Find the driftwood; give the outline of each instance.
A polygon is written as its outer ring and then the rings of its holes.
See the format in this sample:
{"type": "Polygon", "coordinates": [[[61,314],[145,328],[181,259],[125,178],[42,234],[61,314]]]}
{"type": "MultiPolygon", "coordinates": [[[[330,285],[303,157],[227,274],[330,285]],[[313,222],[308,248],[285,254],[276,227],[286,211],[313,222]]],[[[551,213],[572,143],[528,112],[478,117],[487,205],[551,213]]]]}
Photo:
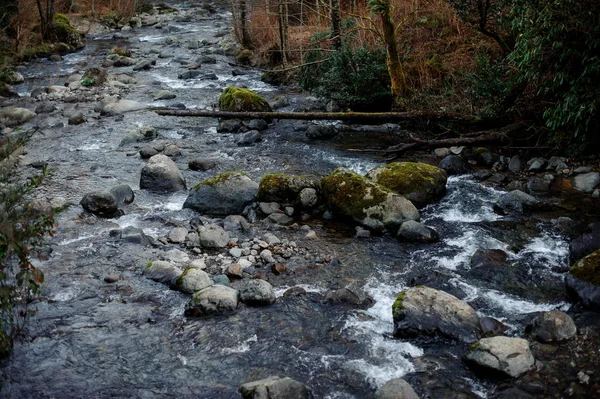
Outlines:
{"type": "Polygon", "coordinates": [[[473,116],[458,114],[427,111],[401,112],[368,113],[360,112],[234,112],[202,110],[177,110],[161,108],[157,108],[153,111],[159,115],[168,116],[191,117],[232,118],[243,119],[284,119],[307,120],[336,120],[362,122],[376,122],[421,121],[425,120],[458,122],[467,124],[480,122],[480,118],[473,116]]]}

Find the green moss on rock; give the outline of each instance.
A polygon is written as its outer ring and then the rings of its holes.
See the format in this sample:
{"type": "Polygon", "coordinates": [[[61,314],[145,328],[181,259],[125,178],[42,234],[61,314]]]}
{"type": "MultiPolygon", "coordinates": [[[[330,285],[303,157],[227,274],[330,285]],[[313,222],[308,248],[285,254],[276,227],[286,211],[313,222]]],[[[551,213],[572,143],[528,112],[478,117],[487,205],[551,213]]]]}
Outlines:
{"type": "Polygon", "coordinates": [[[317,184],[312,180],[304,176],[300,176],[281,174],[267,174],[260,180],[257,196],[258,201],[265,202],[273,202],[292,203],[296,201],[300,192],[306,188],[316,188],[317,184]]]}
{"type": "Polygon", "coordinates": [[[74,28],[71,24],[69,20],[64,14],[56,13],[53,18],[52,30],[56,38],[56,42],[60,42],[65,43],[72,47],[76,49],[82,48],[84,45],[83,40],[83,35],[74,28]]]}
{"type": "Polygon", "coordinates": [[[402,291],[397,297],[392,306],[392,313],[394,317],[398,316],[401,312],[403,308],[403,301],[406,295],[406,291],[402,291]]]}
{"type": "Polygon", "coordinates": [[[267,101],[261,96],[255,92],[249,89],[234,87],[236,86],[228,86],[223,92],[219,98],[219,106],[222,111],[241,112],[272,112],[271,108],[267,101]]]}
{"type": "Polygon", "coordinates": [[[107,73],[105,70],[98,68],[88,68],[84,73],[81,80],[81,84],[85,86],[100,86],[106,82],[107,78],[107,73]]]}
{"type": "Polygon", "coordinates": [[[131,50],[123,47],[115,47],[111,49],[109,54],[116,54],[123,57],[130,57],[133,55],[132,54],[131,50]]]}
{"type": "Polygon", "coordinates": [[[231,177],[235,175],[240,175],[244,176],[249,177],[246,173],[233,171],[229,171],[227,172],[223,172],[218,174],[211,178],[206,179],[200,182],[195,186],[195,190],[199,189],[201,185],[207,185],[211,187],[219,183],[221,183],[227,180],[231,177]]]}
{"type": "Polygon", "coordinates": [[[583,258],[578,261],[572,266],[570,270],[570,274],[574,277],[585,282],[589,283],[593,285],[600,286],[600,250],[598,250],[583,258]]]}
{"type": "Polygon", "coordinates": [[[399,194],[403,195],[410,200],[418,207],[422,207],[441,198],[444,194],[447,180],[447,174],[443,169],[430,165],[422,163],[408,162],[394,162],[374,169],[368,172],[367,177],[390,190],[399,194]]]}

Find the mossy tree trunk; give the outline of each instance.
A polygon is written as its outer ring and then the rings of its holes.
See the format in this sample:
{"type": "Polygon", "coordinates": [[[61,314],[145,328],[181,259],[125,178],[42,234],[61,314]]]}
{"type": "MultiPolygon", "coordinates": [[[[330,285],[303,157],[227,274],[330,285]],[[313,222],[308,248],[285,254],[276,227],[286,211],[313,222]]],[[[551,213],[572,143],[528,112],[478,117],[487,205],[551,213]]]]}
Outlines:
{"type": "Polygon", "coordinates": [[[337,50],[341,49],[341,36],[340,23],[341,19],[340,14],[340,4],[339,0],[331,0],[331,15],[332,27],[331,36],[333,48],[337,50]]]}
{"type": "Polygon", "coordinates": [[[403,67],[398,55],[395,27],[391,13],[391,5],[388,0],[371,0],[367,3],[371,13],[380,15],[383,35],[383,39],[385,43],[387,54],[387,67],[391,83],[391,92],[396,102],[399,102],[408,90],[407,82],[403,67]]]}

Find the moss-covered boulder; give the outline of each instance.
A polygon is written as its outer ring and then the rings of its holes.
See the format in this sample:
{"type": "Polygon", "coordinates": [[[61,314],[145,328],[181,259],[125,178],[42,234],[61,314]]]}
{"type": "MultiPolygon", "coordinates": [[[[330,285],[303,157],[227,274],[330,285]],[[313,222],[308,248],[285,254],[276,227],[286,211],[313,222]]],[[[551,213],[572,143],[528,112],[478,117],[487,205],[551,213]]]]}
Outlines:
{"type": "Polygon", "coordinates": [[[338,215],[349,218],[373,230],[396,229],[404,222],[408,220],[419,220],[419,212],[412,203],[403,196],[392,192],[384,187],[356,173],[344,168],[338,168],[332,174],[321,179],[321,188],[323,197],[330,208],[338,215]]]}
{"type": "Polygon", "coordinates": [[[221,111],[242,112],[271,112],[272,110],[268,102],[261,96],[255,92],[249,89],[234,87],[236,86],[228,86],[223,92],[219,98],[219,106],[221,111]]]}
{"type": "Polygon", "coordinates": [[[224,216],[241,214],[245,207],[254,201],[258,188],[258,184],[252,180],[246,174],[239,172],[225,172],[217,175],[212,178],[204,180],[198,183],[190,193],[183,206],[185,208],[190,208],[204,214],[219,216],[224,216]]]}
{"type": "Polygon", "coordinates": [[[122,57],[132,57],[132,51],[129,49],[124,47],[120,47],[116,46],[118,47],[114,47],[110,50],[109,55],[115,54],[122,57]]]}
{"type": "Polygon", "coordinates": [[[260,202],[276,202],[286,204],[292,204],[299,201],[299,195],[302,190],[306,188],[317,189],[317,183],[307,177],[281,174],[267,174],[260,181],[256,199],[260,202]]]}
{"type": "Polygon", "coordinates": [[[586,256],[575,263],[571,268],[566,278],[566,284],[568,292],[574,297],[579,299],[585,307],[596,309],[600,309],[600,249],[586,256]]]}
{"type": "Polygon", "coordinates": [[[81,80],[81,85],[86,87],[93,86],[100,86],[106,82],[108,75],[105,69],[98,68],[92,67],[94,68],[88,68],[84,73],[81,80]]]}
{"type": "Polygon", "coordinates": [[[83,39],[84,35],[77,31],[70,23],[69,19],[65,15],[58,13],[56,13],[53,18],[52,31],[54,34],[57,42],[65,43],[72,47],[75,50],[83,48],[85,44],[83,39]]]}
{"type": "Polygon", "coordinates": [[[399,194],[403,195],[419,208],[440,199],[444,194],[446,190],[447,174],[443,169],[428,164],[411,162],[396,162],[378,167],[368,172],[366,176],[379,184],[399,194]]]}

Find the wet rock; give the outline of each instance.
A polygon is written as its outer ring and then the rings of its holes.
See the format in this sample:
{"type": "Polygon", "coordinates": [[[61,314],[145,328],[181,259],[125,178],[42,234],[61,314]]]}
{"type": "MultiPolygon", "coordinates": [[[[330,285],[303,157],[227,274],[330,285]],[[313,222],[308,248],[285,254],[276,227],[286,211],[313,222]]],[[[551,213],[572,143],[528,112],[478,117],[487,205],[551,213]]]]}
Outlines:
{"type": "Polygon", "coordinates": [[[250,146],[257,142],[261,141],[261,135],[259,131],[257,130],[252,130],[243,134],[237,142],[238,147],[239,146],[250,146]]]}
{"type": "Polygon", "coordinates": [[[403,223],[400,227],[397,233],[397,237],[402,240],[412,242],[421,242],[428,243],[435,242],[439,240],[439,236],[437,232],[433,229],[420,223],[413,220],[410,220],[403,223]]]}
{"type": "Polygon", "coordinates": [[[583,174],[591,172],[593,168],[590,166],[581,166],[572,171],[576,174],[583,174]]]}
{"type": "Polygon", "coordinates": [[[534,207],[539,204],[539,201],[534,197],[519,190],[515,190],[503,195],[498,201],[496,205],[496,208],[504,212],[513,211],[521,212],[521,213],[525,210],[530,209],[534,207]]]}
{"type": "Polygon", "coordinates": [[[263,131],[267,129],[268,127],[268,122],[263,119],[252,119],[248,124],[248,128],[252,130],[263,131]]]}
{"type": "Polygon", "coordinates": [[[572,318],[566,313],[559,311],[548,311],[540,314],[533,322],[533,333],[537,340],[545,343],[566,341],[572,339],[576,336],[577,330],[576,326],[572,318]]]}
{"type": "Polygon", "coordinates": [[[233,133],[237,132],[241,129],[243,125],[241,120],[239,119],[224,119],[219,121],[219,123],[217,127],[217,132],[222,133],[233,133]]]}
{"type": "Polygon", "coordinates": [[[276,212],[272,212],[268,217],[268,220],[279,225],[288,226],[294,223],[294,220],[290,217],[284,213],[280,211],[276,212]]]}
{"type": "Polygon", "coordinates": [[[97,192],[92,192],[85,195],[80,202],[80,205],[87,211],[95,215],[103,217],[113,217],[118,215],[118,206],[116,198],[111,193],[102,191],[95,191],[97,192]]]}
{"type": "Polygon", "coordinates": [[[258,279],[242,281],[238,287],[240,300],[248,305],[260,306],[269,305],[275,302],[275,294],[272,286],[266,281],[258,279]]]}
{"type": "Polygon", "coordinates": [[[465,160],[461,156],[457,155],[449,155],[440,162],[438,166],[442,169],[446,171],[449,175],[469,173],[470,168],[465,160]]]}
{"type": "Polygon", "coordinates": [[[162,154],[167,156],[171,158],[175,158],[181,156],[182,154],[181,150],[180,149],[177,145],[173,144],[167,144],[166,146],[165,144],[162,154]]]}
{"type": "Polygon", "coordinates": [[[159,136],[156,128],[149,126],[141,126],[127,132],[124,137],[120,143],[120,147],[128,144],[151,140],[156,138],[159,136]]]}
{"type": "Polygon", "coordinates": [[[289,101],[287,97],[285,96],[278,96],[270,103],[271,107],[275,110],[289,106],[289,101]]]}
{"type": "Polygon", "coordinates": [[[314,208],[318,204],[319,198],[316,189],[312,188],[305,188],[301,190],[298,198],[302,207],[309,209],[314,208]]]}
{"type": "Polygon", "coordinates": [[[569,293],[576,298],[578,298],[585,307],[593,309],[600,309],[600,250],[599,249],[581,259],[572,266],[566,278],[566,286],[569,293]]]}
{"type": "Polygon", "coordinates": [[[155,155],[159,154],[159,151],[155,148],[152,146],[144,146],[140,151],[140,157],[143,159],[148,159],[155,155]]]}
{"type": "Polygon", "coordinates": [[[317,186],[315,182],[307,177],[282,174],[267,174],[260,180],[257,196],[257,200],[263,202],[274,202],[286,204],[292,204],[296,202],[301,191],[306,188],[311,188],[315,189],[317,186]]]}
{"type": "Polygon", "coordinates": [[[239,215],[228,215],[224,220],[224,229],[227,231],[233,231],[231,232],[240,231],[250,231],[250,226],[247,220],[243,216],[239,215]]]}
{"type": "Polygon", "coordinates": [[[259,206],[260,211],[266,215],[269,215],[279,210],[280,209],[280,205],[276,202],[261,202],[260,201],[259,206]]]}
{"type": "Polygon", "coordinates": [[[141,171],[140,184],[140,188],[160,192],[172,192],[186,189],[186,184],[184,179],[176,164],[168,157],[162,154],[158,154],[150,158],[147,164],[141,171]]]}
{"type": "Polygon", "coordinates": [[[122,56],[117,56],[119,57],[114,57],[113,64],[114,67],[125,67],[132,66],[136,64],[136,60],[130,57],[122,56]]]}
{"type": "Polygon", "coordinates": [[[178,79],[187,80],[195,79],[196,78],[202,74],[202,71],[198,70],[188,70],[178,75],[178,79]]]}
{"type": "Polygon", "coordinates": [[[568,167],[565,162],[566,162],[566,158],[562,157],[552,156],[548,161],[546,170],[550,170],[557,171],[564,169],[568,167]]]}
{"type": "Polygon", "coordinates": [[[480,324],[483,334],[483,336],[488,337],[499,336],[503,336],[507,328],[503,323],[491,317],[482,317],[480,320],[480,324]]]}
{"type": "Polygon", "coordinates": [[[206,226],[200,226],[198,229],[198,233],[200,246],[207,248],[221,248],[226,247],[228,243],[230,238],[228,233],[221,227],[215,224],[210,224],[206,226]]]}
{"type": "Polygon", "coordinates": [[[530,193],[545,193],[549,191],[550,187],[550,182],[545,179],[535,176],[531,178],[530,178],[527,183],[527,188],[530,193]]]}
{"type": "Polygon", "coordinates": [[[82,112],[80,111],[73,113],[68,119],[68,125],[79,125],[85,123],[86,121],[82,112]]]}
{"type": "Polygon", "coordinates": [[[11,108],[0,110],[0,123],[1,123],[8,127],[17,126],[25,123],[33,119],[37,115],[32,111],[25,108],[20,108],[11,108]]]}
{"type": "Polygon", "coordinates": [[[195,317],[215,315],[227,313],[234,311],[237,307],[238,303],[238,292],[234,289],[220,284],[216,284],[195,293],[192,299],[186,304],[185,315],[195,317]]]}
{"type": "Polygon", "coordinates": [[[331,304],[342,303],[351,305],[364,309],[366,309],[373,305],[373,299],[366,295],[362,290],[351,285],[341,289],[329,291],[325,296],[322,303],[333,303],[331,304]]]}
{"type": "Polygon", "coordinates": [[[189,161],[188,166],[190,170],[197,171],[204,171],[212,169],[216,167],[216,161],[211,159],[193,159],[189,161]]]}
{"type": "Polygon", "coordinates": [[[0,97],[10,98],[14,98],[19,97],[19,95],[12,86],[3,82],[0,82],[0,97]]]}
{"type": "Polygon", "coordinates": [[[414,337],[422,335],[440,336],[465,342],[474,342],[481,334],[479,319],[474,309],[466,303],[447,293],[427,287],[422,286],[410,288],[400,293],[392,307],[394,326],[394,337],[414,337]]]}
{"type": "Polygon", "coordinates": [[[109,283],[109,284],[114,283],[120,280],[120,275],[116,274],[111,274],[103,278],[104,282],[109,283]]]}
{"type": "Polygon", "coordinates": [[[373,398],[374,399],[419,399],[419,397],[411,386],[404,380],[400,378],[395,378],[390,380],[377,390],[373,398]]]}
{"type": "Polygon", "coordinates": [[[336,136],[338,133],[337,129],[334,126],[330,125],[314,124],[310,124],[306,131],[306,136],[311,139],[330,139],[336,136]]]}
{"type": "Polygon", "coordinates": [[[184,293],[192,294],[196,292],[204,289],[213,285],[213,282],[208,274],[199,268],[193,267],[187,267],[179,277],[176,282],[177,289],[184,293]]]}
{"type": "Polygon", "coordinates": [[[245,383],[240,386],[239,391],[243,399],[309,399],[311,396],[310,391],[303,384],[288,377],[281,378],[277,376],[271,376],[266,379],[245,383]]]}
{"type": "Polygon", "coordinates": [[[175,93],[169,90],[160,90],[154,94],[153,100],[155,101],[162,100],[167,100],[176,98],[177,96],[175,93]]]}
{"type": "Polygon", "coordinates": [[[529,343],[525,339],[504,337],[498,336],[499,337],[483,338],[469,348],[465,358],[473,370],[482,374],[491,374],[492,376],[517,377],[528,371],[535,361],[529,347],[529,343]]]}
{"type": "Polygon", "coordinates": [[[120,236],[120,240],[126,242],[140,245],[144,246],[148,245],[152,243],[152,238],[146,235],[143,230],[132,226],[127,226],[121,231],[120,236]]]}
{"type": "Polygon", "coordinates": [[[125,184],[123,184],[113,187],[108,191],[112,194],[118,204],[130,204],[134,201],[135,195],[133,191],[129,185],[125,184]]]}
{"type": "Polygon", "coordinates": [[[147,108],[147,105],[131,100],[126,100],[122,99],[124,100],[119,100],[113,103],[108,104],[102,108],[101,115],[106,116],[112,116],[121,114],[129,112],[133,112],[145,109],[147,108]]]}
{"type": "Polygon", "coordinates": [[[570,261],[573,263],[599,249],[600,249],[600,222],[595,222],[588,225],[586,231],[581,235],[573,239],[570,243],[570,261]]]}
{"type": "Polygon", "coordinates": [[[190,208],[199,212],[213,215],[222,216],[237,214],[241,214],[247,205],[253,202],[258,189],[259,184],[253,181],[245,174],[237,172],[227,172],[219,174],[212,178],[199,182],[191,192],[183,206],[185,208],[190,208]]]}
{"type": "Polygon", "coordinates": [[[246,89],[233,86],[226,87],[219,98],[219,107],[221,111],[242,112],[272,112],[271,108],[267,101],[261,96],[255,92],[249,89],[246,89]]]}
{"type": "Polygon", "coordinates": [[[155,260],[157,261],[150,262],[146,265],[143,271],[143,275],[155,281],[160,282],[166,284],[170,286],[175,286],[178,279],[183,272],[180,268],[174,265],[169,262],[165,261],[155,260]]]}
{"type": "Polygon", "coordinates": [[[3,71],[2,77],[1,80],[6,83],[10,85],[14,85],[23,83],[25,80],[23,76],[23,75],[16,71],[7,68],[7,69],[3,71]]]}
{"type": "Polygon", "coordinates": [[[138,62],[133,66],[133,70],[135,71],[148,70],[152,68],[152,66],[156,64],[156,60],[149,59],[145,59],[138,62]]]}
{"type": "Polygon", "coordinates": [[[171,231],[168,236],[169,241],[173,243],[181,243],[185,242],[185,238],[187,237],[188,231],[186,228],[180,227],[176,227],[171,230],[171,231]]]}
{"type": "Polygon", "coordinates": [[[368,179],[345,168],[338,168],[330,175],[321,179],[322,194],[329,207],[340,216],[350,218],[366,227],[377,230],[381,230],[385,228],[397,229],[402,223],[408,220],[419,220],[419,212],[411,202],[402,196],[391,192],[368,179]]]}
{"type": "Polygon", "coordinates": [[[475,157],[478,165],[482,165],[490,167],[499,159],[499,155],[492,153],[489,149],[482,147],[475,149],[475,157]]]}
{"type": "Polygon", "coordinates": [[[587,193],[593,193],[594,189],[600,182],[600,173],[596,172],[587,173],[578,175],[573,178],[573,187],[577,190],[587,193]]]}
{"type": "Polygon", "coordinates": [[[212,281],[213,281],[214,285],[222,285],[231,288],[231,286],[230,279],[225,275],[216,275],[211,277],[212,281]]]}
{"type": "Polygon", "coordinates": [[[522,167],[522,164],[520,159],[518,155],[515,155],[511,157],[508,165],[508,169],[513,172],[517,172],[521,171],[522,167]]]}
{"type": "Polygon", "coordinates": [[[528,167],[529,165],[528,171],[538,171],[542,170],[546,166],[547,162],[544,158],[533,158],[527,162],[528,167]]]}
{"type": "Polygon", "coordinates": [[[367,173],[367,177],[379,184],[399,194],[403,195],[413,203],[416,207],[421,207],[438,200],[443,196],[446,190],[447,175],[444,170],[434,166],[422,163],[408,162],[394,162],[376,168],[371,170],[367,173]]]}

